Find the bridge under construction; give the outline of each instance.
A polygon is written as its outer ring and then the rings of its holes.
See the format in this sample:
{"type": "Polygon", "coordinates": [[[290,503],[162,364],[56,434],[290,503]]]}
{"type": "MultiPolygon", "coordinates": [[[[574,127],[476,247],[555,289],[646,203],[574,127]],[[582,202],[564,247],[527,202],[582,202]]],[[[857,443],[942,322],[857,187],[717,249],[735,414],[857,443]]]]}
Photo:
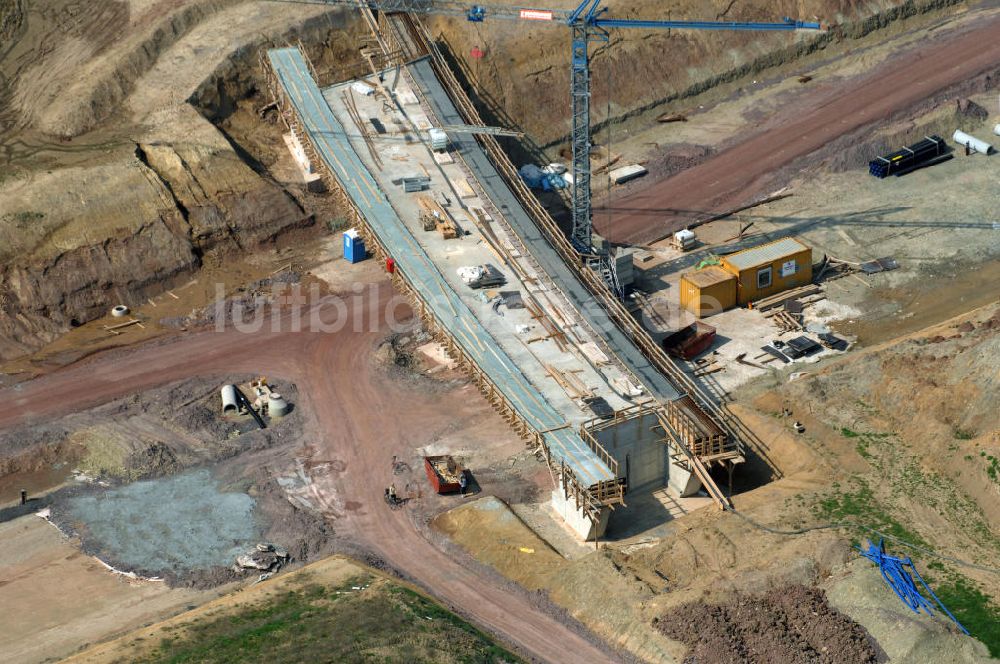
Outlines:
{"type": "Polygon", "coordinates": [[[306,57],[296,48],[271,49],[262,60],[280,115],[377,257],[394,260],[393,281],[455,360],[471,375],[486,399],[547,462],[554,481],[553,506],[582,538],[600,538],[615,508],[625,503],[627,492],[666,482],[683,497],[703,488],[720,508],[730,501],[709,473],[713,466],[732,471],[744,458],[750,432],[673,363],[587,264],[521,180],[493,134],[450,132],[447,149],[433,150],[427,137],[432,128],[486,125],[418,19],[408,14],[379,14],[361,9],[373,37],[363,50],[371,74],[321,89],[306,57]],[[495,264],[505,283],[499,290],[473,290],[463,278],[462,268],[495,264]]]}

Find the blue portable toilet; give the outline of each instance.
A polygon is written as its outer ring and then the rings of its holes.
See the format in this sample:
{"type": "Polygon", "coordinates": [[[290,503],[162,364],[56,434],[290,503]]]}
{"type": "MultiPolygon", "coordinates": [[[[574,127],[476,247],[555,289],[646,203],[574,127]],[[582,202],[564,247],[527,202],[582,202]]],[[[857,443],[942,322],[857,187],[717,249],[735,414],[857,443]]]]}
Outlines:
{"type": "Polygon", "coordinates": [[[349,229],[343,233],[343,255],[346,260],[351,263],[358,263],[366,258],[366,249],[364,241],[356,229],[349,229]]]}

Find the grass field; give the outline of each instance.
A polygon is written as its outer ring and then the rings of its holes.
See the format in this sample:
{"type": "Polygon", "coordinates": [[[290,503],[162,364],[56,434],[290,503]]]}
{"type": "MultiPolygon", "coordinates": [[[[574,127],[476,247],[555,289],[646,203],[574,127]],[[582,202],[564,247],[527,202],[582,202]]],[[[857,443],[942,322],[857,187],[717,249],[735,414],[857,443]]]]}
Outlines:
{"type": "Polygon", "coordinates": [[[249,662],[430,662],[445,664],[497,664],[522,661],[490,637],[420,593],[392,579],[347,561],[332,559],[236,593],[175,618],[80,654],[77,661],[93,662],[198,663],[249,662]]]}

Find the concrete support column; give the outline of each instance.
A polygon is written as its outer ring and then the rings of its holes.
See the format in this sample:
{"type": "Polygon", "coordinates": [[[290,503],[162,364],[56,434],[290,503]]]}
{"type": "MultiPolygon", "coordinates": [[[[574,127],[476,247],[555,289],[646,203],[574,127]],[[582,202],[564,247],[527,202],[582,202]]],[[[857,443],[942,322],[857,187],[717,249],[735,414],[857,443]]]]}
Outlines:
{"type": "Polygon", "coordinates": [[[679,497],[688,497],[695,496],[701,488],[701,482],[693,472],[686,470],[675,464],[669,465],[668,483],[668,487],[675,491],[679,497]]]}
{"type": "Polygon", "coordinates": [[[596,523],[589,518],[582,509],[577,507],[576,502],[571,494],[566,498],[561,483],[552,493],[552,504],[555,510],[563,519],[573,532],[586,541],[602,537],[607,527],[611,509],[606,507],[602,508],[596,523]]]}

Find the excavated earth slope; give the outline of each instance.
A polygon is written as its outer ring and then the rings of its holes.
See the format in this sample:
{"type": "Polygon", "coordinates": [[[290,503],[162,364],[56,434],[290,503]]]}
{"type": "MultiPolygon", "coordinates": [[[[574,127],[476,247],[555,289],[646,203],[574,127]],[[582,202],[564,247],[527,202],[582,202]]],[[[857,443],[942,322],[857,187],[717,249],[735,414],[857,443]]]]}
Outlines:
{"type": "MultiPolygon", "coordinates": [[[[246,158],[188,102],[197,94],[199,111],[217,121],[233,102],[232,93],[250,95],[260,86],[256,50],[274,43],[326,44],[344,69],[357,66],[345,44],[355,44],[364,27],[350,11],[313,5],[246,0],[99,0],[92,2],[37,0],[26,12],[23,0],[0,1],[0,112],[0,361],[32,352],[73,326],[96,318],[117,303],[136,303],[190,276],[212,252],[247,252],[287,230],[312,223],[311,211],[293,191],[282,191],[266,166],[246,158]]],[[[862,32],[923,5],[880,3],[859,7],[843,0],[734,4],[720,1],[708,6],[671,6],[669,16],[768,21],[786,15],[809,19],[818,17],[852,26],[826,35],[622,31],[594,59],[595,121],[627,112],[792,58],[853,30],[862,32]]],[[[536,143],[558,142],[567,133],[567,30],[551,26],[527,27],[501,20],[480,26],[457,19],[431,18],[429,26],[462,59],[474,44],[486,50],[486,58],[462,65],[479,83],[481,105],[496,110],[495,121],[525,128],[536,143]]],[[[627,4],[609,2],[609,12],[622,17],[663,18],[661,3],[641,0],[627,4]]]]}

